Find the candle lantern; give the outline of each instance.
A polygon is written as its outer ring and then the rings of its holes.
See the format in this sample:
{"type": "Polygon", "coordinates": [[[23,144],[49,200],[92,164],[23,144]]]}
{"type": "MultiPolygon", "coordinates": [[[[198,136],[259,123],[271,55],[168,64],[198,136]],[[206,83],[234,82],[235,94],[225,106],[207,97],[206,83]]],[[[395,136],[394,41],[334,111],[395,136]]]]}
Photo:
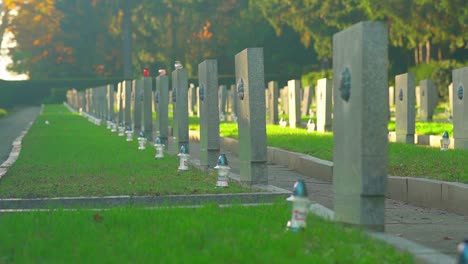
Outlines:
{"type": "Polygon", "coordinates": [[[146,148],[146,146],[147,140],[143,131],[139,133],[138,142],[139,143],[138,150],[145,150],[146,148]]]}
{"type": "Polygon", "coordinates": [[[154,146],[156,150],[155,158],[157,159],[165,157],[164,156],[164,148],[165,146],[162,142],[161,138],[158,136],[154,145],[154,146]]]}
{"type": "Polygon", "coordinates": [[[218,170],[217,182],[216,187],[228,187],[229,172],[231,168],[228,165],[228,161],[225,154],[221,154],[218,159],[218,163],[217,164],[214,168],[218,170]]]}
{"type": "Polygon", "coordinates": [[[186,171],[189,169],[188,166],[188,159],[190,155],[188,154],[188,150],[186,146],[187,145],[182,145],[180,149],[180,151],[178,155],[176,156],[180,157],[180,163],[178,169],[180,171],[186,171]]]}
{"type": "Polygon", "coordinates": [[[442,151],[444,151],[448,150],[450,143],[450,139],[447,131],[445,131],[442,136],[442,139],[440,141],[440,147],[442,151]]]}
{"type": "Polygon", "coordinates": [[[125,133],[127,137],[126,140],[128,142],[133,141],[133,131],[131,127],[129,126],[127,126],[125,133]]]}
{"type": "Polygon", "coordinates": [[[293,193],[287,200],[293,203],[292,210],[292,216],[291,220],[287,224],[287,228],[292,231],[296,232],[306,227],[306,218],[309,208],[310,202],[307,196],[307,190],[304,181],[300,180],[294,184],[293,193]]]}

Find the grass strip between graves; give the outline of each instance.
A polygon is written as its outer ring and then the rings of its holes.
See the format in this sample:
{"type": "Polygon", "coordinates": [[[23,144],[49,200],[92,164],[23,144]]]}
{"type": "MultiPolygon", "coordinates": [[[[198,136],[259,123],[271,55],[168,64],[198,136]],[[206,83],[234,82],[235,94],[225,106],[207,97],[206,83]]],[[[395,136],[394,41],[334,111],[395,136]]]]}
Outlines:
{"type": "Polygon", "coordinates": [[[103,126],[95,126],[79,115],[71,113],[62,105],[46,105],[42,114],[37,119],[24,139],[20,157],[1,180],[0,189],[0,197],[9,198],[26,198],[76,196],[139,195],[193,194],[208,193],[229,193],[248,192],[252,189],[233,183],[226,189],[215,188],[216,180],[215,172],[208,175],[194,168],[184,172],[177,172],[179,163],[177,157],[166,155],[164,159],[154,160],[155,151],[153,147],[148,144],[146,150],[138,150],[138,143],[135,137],[134,142],[126,142],[125,137],[118,137],[116,133],[112,133],[103,126]]]}
{"type": "Polygon", "coordinates": [[[0,239],[0,262],[23,263],[49,262],[60,263],[187,263],[259,263],[413,263],[412,256],[407,253],[397,251],[390,246],[371,238],[363,232],[357,229],[341,226],[309,214],[307,218],[307,227],[304,231],[296,232],[286,231],[285,226],[291,215],[291,206],[284,201],[270,206],[245,207],[237,206],[221,208],[212,204],[199,208],[160,208],[156,209],[128,208],[115,208],[103,211],[63,211],[11,213],[3,214],[0,220],[0,225],[3,230],[0,239]]]}
{"type": "MultiPolygon", "coordinates": [[[[401,176],[422,177],[447,181],[468,183],[468,150],[457,150],[441,151],[437,148],[425,146],[396,143],[389,143],[388,152],[388,173],[391,175],[401,176]]],[[[321,159],[333,161],[333,133],[308,133],[305,129],[301,128],[293,129],[288,127],[282,128],[277,125],[267,125],[267,144],[270,146],[300,153],[307,154],[321,159]]],[[[222,122],[220,125],[220,136],[237,138],[237,123],[232,123],[222,122]]],[[[189,129],[198,130],[199,125],[192,123],[189,129]]]]}

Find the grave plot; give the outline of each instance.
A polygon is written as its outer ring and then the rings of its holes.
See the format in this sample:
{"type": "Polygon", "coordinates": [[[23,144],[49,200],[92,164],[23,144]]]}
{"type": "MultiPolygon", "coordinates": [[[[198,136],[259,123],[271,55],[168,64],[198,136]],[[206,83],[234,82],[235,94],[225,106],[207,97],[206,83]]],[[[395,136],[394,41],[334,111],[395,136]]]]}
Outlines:
{"type": "MultiPolygon", "coordinates": [[[[188,171],[178,171],[179,161],[176,156],[167,155],[161,159],[155,159],[155,149],[147,143],[147,149],[139,150],[137,140],[126,142],[125,137],[121,137],[102,126],[95,126],[79,115],[71,113],[64,106],[46,105],[43,113],[36,121],[23,141],[23,148],[19,158],[2,179],[0,186],[0,197],[5,198],[31,198],[23,204],[20,200],[15,200],[16,205],[8,205],[11,201],[2,199],[2,208],[30,208],[47,206],[44,201],[30,202],[36,198],[81,197],[76,200],[68,199],[62,203],[51,202],[50,206],[97,206],[92,197],[125,196],[120,198],[104,199],[100,202],[103,206],[115,203],[169,203],[174,202],[179,204],[195,200],[201,203],[212,200],[221,199],[223,202],[253,200],[245,197],[256,197],[261,201],[262,191],[232,182],[228,188],[216,188],[216,172],[205,173],[190,165],[188,171]],[[198,194],[224,194],[219,198],[215,195],[202,198],[181,197],[176,195],[196,195],[198,194]],[[254,195],[226,196],[233,193],[258,193],[254,195]],[[171,199],[167,200],[167,195],[173,195],[171,199]]],[[[267,198],[275,197],[265,194],[267,198]]]]}

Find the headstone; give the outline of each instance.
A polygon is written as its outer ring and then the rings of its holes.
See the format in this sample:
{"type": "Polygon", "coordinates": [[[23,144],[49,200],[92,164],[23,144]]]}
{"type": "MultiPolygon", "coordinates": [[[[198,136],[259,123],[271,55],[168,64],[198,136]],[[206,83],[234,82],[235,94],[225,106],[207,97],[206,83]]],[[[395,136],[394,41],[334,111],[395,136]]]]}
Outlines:
{"type": "Polygon", "coordinates": [[[177,69],[172,72],[172,86],[174,107],[173,122],[173,134],[176,140],[177,150],[180,150],[181,146],[184,145],[186,146],[187,150],[189,150],[189,139],[188,104],[188,74],[186,68],[177,69]],[[173,95],[175,90],[175,96],[173,95]]]}
{"type": "Polygon", "coordinates": [[[106,86],[101,86],[100,89],[100,93],[101,101],[100,99],[101,111],[101,117],[102,119],[106,119],[108,115],[107,98],[107,90],[106,86]]]}
{"type": "Polygon", "coordinates": [[[164,75],[165,76],[160,76],[156,77],[156,90],[155,101],[157,109],[157,119],[158,135],[161,139],[162,144],[164,144],[167,150],[168,144],[168,124],[169,126],[168,117],[169,90],[169,80],[168,76],[164,75]]]}
{"type": "Polygon", "coordinates": [[[333,151],[333,181],[335,196],[334,203],[335,221],[358,225],[375,230],[383,231],[385,220],[385,199],[387,176],[387,151],[388,133],[387,129],[388,115],[388,81],[387,77],[388,57],[388,38],[387,25],[382,22],[360,22],[334,35],[333,40],[334,111],[333,130],[334,134],[333,151]]]}
{"type": "Polygon", "coordinates": [[[295,128],[300,126],[301,122],[301,110],[300,108],[301,104],[300,95],[301,85],[300,80],[289,80],[288,83],[288,88],[289,110],[289,124],[291,128],[295,128]]]}
{"type": "Polygon", "coordinates": [[[454,82],[450,83],[448,87],[449,101],[449,106],[450,114],[452,117],[453,113],[453,83],[454,82]]]}
{"type": "Polygon", "coordinates": [[[309,111],[312,100],[313,90],[310,86],[306,86],[304,89],[303,96],[301,112],[302,117],[303,116],[305,116],[309,115],[309,111]]]}
{"type": "Polygon", "coordinates": [[[420,91],[420,87],[419,85],[415,87],[416,102],[416,106],[419,108],[421,106],[421,102],[420,98],[421,99],[420,95],[421,95],[420,91]]]}
{"type": "Polygon", "coordinates": [[[188,110],[189,116],[193,116],[194,114],[196,97],[195,96],[195,85],[192,83],[190,83],[188,90],[188,110]]]}
{"type": "Polygon", "coordinates": [[[326,78],[322,78],[317,81],[317,93],[316,91],[317,99],[317,108],[316,106],[317,114],[317,132],[322,132],[331,131],[332,127],[332,117],[331,119],[332,111],[332,82],[326,78]]]}
{"type": "Polygon", "coordinates": [[[199,118],[200,116],[200,103],[199,92],[199,88],[197,85],[196,90],[196,105],[197,113],[196,113],[199,118]]]}
{"type": "Polygon", "coordinates": [[[405,74],[401,74],[396,76],[395,80],[396,92],[396,101],[395,106],[396,124],[396,141],[402,143],[410,144],[414,144],[415,124],[415,80],[414,76],[410,72],[405,74]]]}
{"type": "Polygon", "coordinates": [[[286,86],[282,89],[280,90],[280,94],[282,109],[282,114],[288,115],[289,113],[289,107],[288,90],[288,86],[286,86]]]}
{"type": "Polygon", "coordinates": [[[391,86],[388,88],[389,92],[389,106],[392,107],[395,105],[395,87],[393,86],[391,86]]]}
{"type": "Polygon", "coordinates": [[[239,99],[238,134],[239,142],[240,174],[240,180],[245,183],[252,184],[266,184],[268,181],[266,163],[267,159],[265,106],[264,89],[265,85],[264,76],[264,69],[263,48],[248,48],[235,55],[236,84],[237,92],[239,99]]]}
{"type": "Polygon", "coordinates": [[[199,91],[201,108],[200,119],[200,164],[203,169],[213,168],[216,166],[220,151],[219,128],[219,120],[217,117],[219,116],[218,99],[218,83],[217,60],[206,60],[198,65],[199,85],[199,91]]]}
{"type": "Polygon", "coordinates": [[[269,96],[268,101],[269,99],[269,120],[268,118],[269,124],[278,124],[278,83],[275,81],[270,81],[268,84],[269,96]]]}
{"type": "Polygon", "coordinates": [[[233,83],[230,87],[231,98],[232,102],[232,108],[231,112],[232,120],[237,123],[238,113],[239,99],[237,95],[236,85],[234,84],[233,83]]]}
{"type": "Polygon", "coordinates": [[[143,100],[142,109],[143,107],[142,114],[142,129],[144,132],[145,136],[147,140],[152,141],[153,139],[152,131],[153,133],[152,114],[152,77],[143,77],[143,100]]]}
{"type": "Polygon", "coordinates": [[[124,125],[126,126],[130,126],[132,125],[131,114],[131,99],[132,85],[131,80],[124,80],[122,86],[123,84],[123,92],[124,100],[123,98],[124,115],[123,119],[124,121],[124,125]]]}
{"type": "Polygon", "coordinates": [[[453,119],[454,141],[454,148],[459,149],[468,149],[468,98],[467,94],[468,82],[468,66],[463,68],[457,69],[452,71],[453,89],[453,119]]]}
{"type": "Polygon", "coordinates": [[[132,80],[132,100],[133,128],[136,131],[141,131],[142,125],[142,115],[143,93],[143,81],[142,79],[132,80]]]}
{"type": "Polygon", "coordinates": [[[124,117],[123,110],[123,89],[122,82],[119,82],[118,84],[116,98],[117,98],[118,114],[118,124],[123,123],[123,115],[124,117]]]}
{"type": "Polygon", "coordinates": [[[114,106],[114,96],[115,98],[114,90],[114,86],[113,84],[109,84],[106,86],[106,90],[107,94],[106,93],[107,101],[107,109],[108,114],[107,116],[107,120],[111,121],[115,119],[114,106]]]}
{"type": "MultiPolygon", "coordinates": [[[[220,116],[224,116],[225,118],[226,113],[227,95],[227,89],[226,85],[220,85],[219,88],[218,92],[219,108],[219,112],[220,116]]],[[[223,121],[225,120],[220,120],[223,121]]]]}
{"type": "Polygon", "coordinates": [[[423,121],[432,121],[434,106],[434,97],[436,96],[434,92],[434,85],[432,81],[428,79],[426,80],[421,80],[419,84],[420,88],[420,106],[419,111],[420,119],[423,121]]]}

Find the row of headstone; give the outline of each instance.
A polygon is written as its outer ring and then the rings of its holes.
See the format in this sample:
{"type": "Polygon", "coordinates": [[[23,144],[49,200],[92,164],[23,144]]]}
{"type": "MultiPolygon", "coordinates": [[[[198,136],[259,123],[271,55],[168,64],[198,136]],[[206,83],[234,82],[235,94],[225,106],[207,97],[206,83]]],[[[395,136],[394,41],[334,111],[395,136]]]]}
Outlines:
{"type": "MultiPolygon", "coordinates": [[[[332,114],[330,100],[334,102],[333,123],[334,141],[333,148],[334,166],[333,171],[335,220],[378,230],[384,230],[385,197],[387,177],[387,129],[389,100],[387,72],[388,58],[388,34],[386,24],[381,22],[361,22],[333,36],[333,64],[334,84],[326,80],[320,80],[317,85],[317,98],[318,112],[332,114]]],[[[263,48],[248,48],[235,55],[236,85],[231,94],[238,98],[238,127],[240,170],[240,181],[250,184],[267,183],[266,154],[266,111],[263,48]]],[[[220,150],[219,141],[219,89],[217,81],[217,64],[215,60],[206,60],[199,65],[199,84],[201,163],[205,168],[214,167],[220,150]]],[[[187,73],[185,69],[176,69],[172,74],[172,102],[174,106],[174,135],[179,146],[188,143],[187,73]]],[[[468,67],[453,72],[454,90],[454,129],[456,144],[466,146],[468,142],[468,103],[463,89],[468,83],[468,67]]],[[[407,74],[397,77],[395,88],[398,94],[397,111],[406,107],[406,120],[415,115],[410,110],[413,99],[414,78],[407,74]]],[[[163,96],[167,80],[160,76],[156,80],[156,95],[158,119],[167,101],[163,96]]],[[[289,83],[287,98],[297,98],[299,85],[295,80],[289,83]]],[[[269,82],[268,87],[274,96],[278,88],[276,82],[269,82]]],[[[325,127],[331,123],[330,118],[326,115],[320,122],[325,127]]],[[[275,109],[269,109],[270,122],[275,122],[275,109]]],[[[91,100],[89,107],[95,112],[95,106],[102,102],[91,100]]],[[[143,108],[145,108],[147,94],[151,94],[149,88],[147,93],[143,93],[143,108]]],[[[297,106],[290,105],[290,113],[296,114],[297,106]]],[[[408,132],[399,133],[406,140],[410,137],[408,132]]],[[[148,87],[149,80],[143,79],[144,90],[148,87]]],[[[406,131],[412,130],[408,121],[406,122],[406,131]]],[[[159,128],[162,132],[166,128],[159,124],[159,128]]],[[[398,132],[405,130],[398,124],[398,132]]],[[[145,116],[142,123],[146,130],[145,116]]]]}

